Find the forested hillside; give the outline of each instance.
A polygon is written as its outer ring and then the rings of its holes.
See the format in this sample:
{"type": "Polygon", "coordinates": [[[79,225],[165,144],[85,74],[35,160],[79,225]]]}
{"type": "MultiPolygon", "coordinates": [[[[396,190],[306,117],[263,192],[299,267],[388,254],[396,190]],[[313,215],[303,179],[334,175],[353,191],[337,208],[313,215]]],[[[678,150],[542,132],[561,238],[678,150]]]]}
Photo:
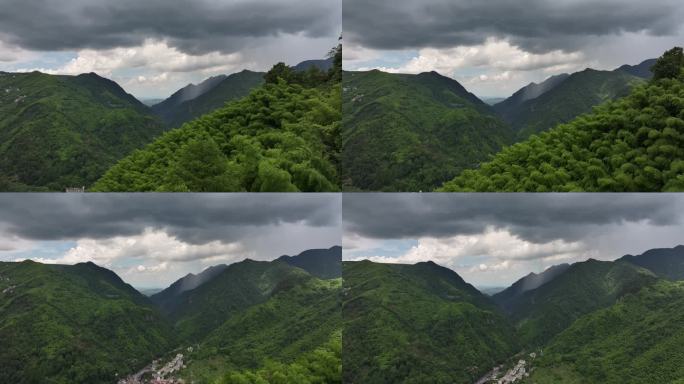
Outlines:
{"type": "Polygon", "coordinates": [[[464,169],[475,167],[504,146],[512,142],[513,132],[497,117],[489,106],[467,91],[456,81],[433,72],[416,75],[390,74],[375,70],[368,72],[345,72],[343,84],[342,175],[344,188],[351,190],[411,191],[432,190],[464,169]]]}
{"type": "Polygon", "coordinates": [[[493,367],[518,352],[513,329],[489,299],[463,280],[454,272],[430,262],[411,265],[376,264],[369,261],[343,263],[344,285],[343,316],[344,320],[343,343],[343,382],[355,383],[472,383],[493,367]]]}
{"type": "Polygon", "coordinates": [[[153,116],[148,108],[111,81],[92,73],[75,76],[56,76],[37,72],[27,73],[0,73],[0,190],[9,191],[40,190],[62,191],[68,187],[88,187],[105,173],[115,162],[134,150],[142,147],[164,131],[163,125],[153,116]]]}
{"type": "Polygon", "coordinates": [[[224,107],[167,133],[143,149],[135,152],[117,163],[96,184],[93,189],[99,191],[277,191],[282,192],[305,191],[339,191],[339,133],[341,117],[340,100],[341,45],[335,52],[335,67],[326,73],[315,70],[299,73],[280,63],[264,76],[266,84],[254,90],[246,97],[228,104],[224,107]]]}
{"type": "Polygon", "coordinates": [[[600,106],[591,113],[505,149],[475,170],[468,170],[442,186],[441,191],[615,191],[684,191],[684,60],[681,48],[674,48],[666,53],[654,66],[654,77],[648,84],[634,88],[629,96],[600,106]]]}
{"type": "Polygon", "coordinates": [[[148,299],[126,284],[112,272],[90,263],[71,266],[46,265],[28,261],[18,263],[0,263],[0,339],[2,343],[0,350],[0,382],[7,383],[114,383],[118,376],[142,367],[174,346],[170,323],[166,322],[148,299]]]}

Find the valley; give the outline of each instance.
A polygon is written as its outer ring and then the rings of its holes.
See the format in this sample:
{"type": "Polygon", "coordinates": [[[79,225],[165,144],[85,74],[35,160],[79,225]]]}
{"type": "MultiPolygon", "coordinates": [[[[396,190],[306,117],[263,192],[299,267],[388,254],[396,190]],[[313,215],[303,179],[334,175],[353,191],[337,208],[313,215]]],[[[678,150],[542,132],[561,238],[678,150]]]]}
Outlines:
{"type": "Polygon", "coordinates": [[[133,384],[225,383],[242,382],[239,377],[264,380],[281,375],[298,375],[286,382],[306,380],[331,383],[340,382],[341,352],[341,315],[339,301],[341,289],[341,247],[312,250],[275,260],[260,262],[249,260],[205,270],[202,274],[185,276],[165,290],[147,298],[125,283],[115,273],[91,263],[77,264],[72,266],[39,264],[34,262],[0,263],[0,337],[11,342],[0,351],[1,381],[32,384],[44,381],[133,384]]]}
{"type": "Polygon", "coordinates": [[[490,298],[482,296],[454,272],[433,263],[420,263],[413,265],[376,264],[369,261],[344,262],[345,294],[343,306],[345,354],[344,359],[344,382],[400,383],[412,382],[453,383],[498,384],[534,384],[592,382],[617,383],[649,383],[670,382],[683,374],[677,363],[684,355],[680,342],[684,334],[682,277],[669,275],[663,266],[684,264],[684,245],[668,249],[655,249],[638,256],[629,256],[613,261],[587,261],[553,267],[540,274],[530,274],[490,298]],[[647,262],[651,270],[640,267],[647,262]]]}

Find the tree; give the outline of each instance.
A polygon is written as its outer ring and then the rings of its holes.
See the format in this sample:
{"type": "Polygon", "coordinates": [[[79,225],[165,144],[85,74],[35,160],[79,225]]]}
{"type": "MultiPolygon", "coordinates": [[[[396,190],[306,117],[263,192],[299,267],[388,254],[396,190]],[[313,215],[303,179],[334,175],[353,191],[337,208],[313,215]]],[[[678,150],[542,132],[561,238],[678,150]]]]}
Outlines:
{"type": "Polygon", "coordinates": [[[654,80],[657,80],[667,78],[676,78],[681,75],[682,68],[684,65],[684,53],[682,47],[674,47],[663,54],[657,61],[651,69],[654,74],[654,80]]]}

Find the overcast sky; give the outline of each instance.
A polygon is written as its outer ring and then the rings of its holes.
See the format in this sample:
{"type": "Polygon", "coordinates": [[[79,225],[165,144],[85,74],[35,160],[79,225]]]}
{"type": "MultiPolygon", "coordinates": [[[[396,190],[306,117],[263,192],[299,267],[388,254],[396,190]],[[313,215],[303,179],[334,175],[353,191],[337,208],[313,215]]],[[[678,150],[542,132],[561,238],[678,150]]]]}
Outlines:
{"type": "Polygon", "coordinates": [[[344,251],[343,256],[346,261],[368,259],[379,262],[412,263],[431,260],[456,271],[467,281],[477,286],[507,286],[530,272],[538,273],[553,265],[580,261],[588,259],[613,260],[628,254],[640,254],[649,249],[673,247],[684,243],[684,195],[677,194],[345,194],[343,203],[344,251]]]}
{"type": "Polygon", "coordinates": [[[115,271],[127,282],[137,287],[164,287],[190,272],[197,273],[210,266],[223,263],[228,264],[248,258],[259,260],[271,260],[285,254],[294,255],[308,249],[329,247],[341,244],[341,196],[336,194],[88,194],[2,194],[0,198],[0,261],[16,261],[26,259],[47,263],[74,264],[80,262],[91,261],[115,271]]]}
{"type": "Polygon", "coordinates": [[[74,74],[94,72],[117,81],[129,92],[140,98],[158,97],[164,98],[190,82],[197,83],[210,76],[237,72],[243,69],[265,71],[280,60],[292,65],[304,60],[324,58],[328,51],[335,46],[341,31],[341,0],[134,0],[0,0],[0,70],[9,71],[39,70],[47,73],[74,74]]]}
{"type": "Polygon", "coordinates": [[[646,59],[660,56],[665,50],[684,43],[684,3],[680,0],[524,0],[373,0],[344,0],[343,9],[345,42],[344,67],[348,70],[364,70],[374,68],[395,72],[416,73],[434,70],[456,79],[477,96],[508,96],[531,81],[539,82],[554,74],[577,71],[588,67],[611,70],[623,64],[637,64],[646,59]]]}

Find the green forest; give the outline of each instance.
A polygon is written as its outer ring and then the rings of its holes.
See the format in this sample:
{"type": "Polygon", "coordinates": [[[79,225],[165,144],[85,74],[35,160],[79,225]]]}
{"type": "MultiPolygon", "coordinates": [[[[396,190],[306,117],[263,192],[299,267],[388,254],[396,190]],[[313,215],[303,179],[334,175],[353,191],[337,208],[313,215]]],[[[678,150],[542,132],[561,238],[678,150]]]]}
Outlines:
{"type": "Polygon", "coordinates": [[[635,87],[627,97],[601,105],[592,112],[519,143],[506,148],[475,170],[467,170],[438,189],[447,192],[463,191],[550,192],[583,192],[684,191],[684,56],[681,48],[674,48],[663,55],[653,67],[654,77],[648,84],[635,87]]]}
{"type": "MultiPolygon", "coordinates": [[[[90,263],[72,265],[48,265],[29,261],[0,264],[0,335],[4,343],[0,351],[0,382],[30,384],[114,383],[148,366],[154,360],[166,361],[180,352],[184,354],[183,369],[174,376],[196,384],[238,383],[341,383],[341,247],[325,250],[312,250],[286,259],[263,262],[248,260],[229,265],[198,286],[185,291],[168,288],[170,294],[147,298],[123,281],[113,272],[90,263]],[[340,270],[337,275],[322,280],[307,271],[320,271],[322,260],[328,261],[327,270],[340,270]],[[319,255],[321,260],[312,261],[310,254],[319,255]],[[156,297],[164,297],[164,305],[159,305],[156,297]]],[[[182,287],[187,276],[177,281],[182,287]]],[[[141,377],[152,379],[149,371],[141,377]]]]}
{"type": "Polygon", "coordinates": [[[336,66],[326,73],[314,68],[300,74],[282,63],[276,65],[264,77],[265,84],[255,89],[246,97],[228,104],[224,107],[168,132],[144,148],[119,161],[92,187],[92,191],[159,191],[228,192],[236,191],[259,192],[315,192],[340,190],[339,165],[340,149],[339,136],[341,116],[340,97],[341,45],[332,53],[336,58],[336,66]]]}

